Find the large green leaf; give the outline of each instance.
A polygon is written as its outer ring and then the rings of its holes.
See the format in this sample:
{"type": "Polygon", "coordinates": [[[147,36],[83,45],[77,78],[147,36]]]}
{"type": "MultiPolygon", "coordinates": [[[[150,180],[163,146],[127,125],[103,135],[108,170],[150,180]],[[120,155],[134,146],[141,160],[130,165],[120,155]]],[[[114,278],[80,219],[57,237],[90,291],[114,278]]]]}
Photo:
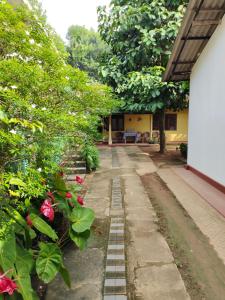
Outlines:
{"type": "Polygon", "coordinates": [[[32,288],[30,275],[27,273],[19,273],[17,277],[17,283],[19,287],[19,293],[22,295],[23,299],[24,300],[32,300],[34,299],[33,294],[34,292],[32,288]]]}
{"type": "Polygon", "coordinates": [[[67,269],[63,266],[61,266],[59,270],[60,273],[64,281],[69,288],[71,288],[71,280],[70,275],[67,269]]]}
{"type": "Polygon", "coordinates": [[[17,277],[19,289],[19,291],[23,297],[24,300],[33,300],[33,292],[34,292],[31,285],[31,280],[30,275],[34,262],[32,255],[25,249],[17,245],[16,250],[16,263],[17,277]]]}
{"type": "Polygon", "coordinates": [[[33,213],[31,213],[30,216],[30,218],[32,222],[33,228],[34,226],[37,230],[51,238],[54,241],[58,239],[58,237],[56,233],[52,228],[52,227],[48,225],[45,221],[35,214],[33,213]]]}
{"type": "Polygon", "coordinates": [[[87,230],[81,233],[77,233],[72,230],[70,230],[70,237],[79,248],[81,250],[85,249],[87,245],[87,241],[90,236],[90,230],[87,230]]]}
{"type": "Polygon", "coordinates": [[[6,240],[0,240],[0,265],[4,272],[14,268],[14,264],[16,260],[16,247],[15,236],[14,232],[11,232],[8,236],[7,234],[6,240]]]}
{"type": "Polygon", "coordinates": [[[25,227],[27,227],[27,224],[25,220],[19,212],[11,206],[9,206],[8,210],[7,208],[7,213],[18,223],[22,226],[25,227]]]}
{"type": "Polygon", "coordinates": [[[62,254],[60,249],[56,244],[50,243],[40,243],[40,251],[38,257],[36,261],[36,270],[38,275],[40,279],[47,283],[51,282],[59,271],[62,265],[62,254]]]}
{"type": "Polygon", "coordinates": [[[34,264],[34,261],[31,253],[25,249],[17,245],[16,248],[16,264],[17,272],[22,274],[27,273],[28,275],[31,271],[34,264]]]}
{"type": "Polygon", "coordinates": [[[93,210],[89,208],[79,207],[78,207],[74,209],[71,215],[72,227],[75,232],[80,233],[81,233],[87,230],[90,230],[92,224],[95,218],[95,215],[93,210]]]}

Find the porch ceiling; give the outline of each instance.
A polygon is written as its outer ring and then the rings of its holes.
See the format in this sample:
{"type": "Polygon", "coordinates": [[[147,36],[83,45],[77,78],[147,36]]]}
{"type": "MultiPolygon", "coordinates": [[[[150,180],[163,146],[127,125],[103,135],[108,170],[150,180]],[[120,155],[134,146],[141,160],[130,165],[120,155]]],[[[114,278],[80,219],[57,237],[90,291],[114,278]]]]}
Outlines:
{"type": "Polygon", "coordinates": [[[184,17],[183,22],[174,45],[174,47],[164,75],[164,81],[176,81],[189,80],[192,69],[198,58],[207,44],[212,35],[221,21],[225,13],[225,0],[190,0],[189,4],[187,8],[186,13],[184,17]]]}

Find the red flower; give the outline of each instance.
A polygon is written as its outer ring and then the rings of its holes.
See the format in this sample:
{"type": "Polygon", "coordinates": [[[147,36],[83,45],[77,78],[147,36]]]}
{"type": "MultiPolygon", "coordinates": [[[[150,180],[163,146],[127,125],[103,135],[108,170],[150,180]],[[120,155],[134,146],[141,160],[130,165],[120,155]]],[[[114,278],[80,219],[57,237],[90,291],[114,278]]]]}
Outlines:
{"type": "Polygon", "coordinates": [[[64,174],[61,170],[59,173],[59,176],[63,177],[64,175],[64,174]]]}
{"type": "Polygon", "coordinates": [[[48,191],[47,194],[50,199],[51,197],[51,199],[54,203],[55,199],[55,198],[52,192],[48,191]]]}
{"type": "Polygon", "coordinates": [[[42,204],[40,210],[41,213],[51,221],[55,220],[54,219],[54,210],[52,206],[52,202],[48,199],[46,199],[42,204]]]}
{"type": "Polygon", "coordinates": [[[66,193],[66,198],[71,199],[73,197],[71,193],[69,192],[66,193]]]}
{"type": "Polygon", "coordinates": [[[75,180],[78,184],[83,184],[84,183],[84,179],[79,176],[77,176],[76,175],[75,180]]]}
{"type": "Polygon", "coordinates": [[[29,214],[28,216],[27,214],[26,221],[28,226],[32,227],[33,224],[31,219],[29,214]]]}
{"type": "Polygon", "coordinates": [[[17,286],[14,281],[4,275],[0,273],[0,294],[7,293],[10,295],[12,295],[17,288],[17,286]]]}
{"type": "Polygon", "coordinates": [[[77,201],[82,207],[84,204],[84,199],[80,196],[77,197],[77,201]]]}

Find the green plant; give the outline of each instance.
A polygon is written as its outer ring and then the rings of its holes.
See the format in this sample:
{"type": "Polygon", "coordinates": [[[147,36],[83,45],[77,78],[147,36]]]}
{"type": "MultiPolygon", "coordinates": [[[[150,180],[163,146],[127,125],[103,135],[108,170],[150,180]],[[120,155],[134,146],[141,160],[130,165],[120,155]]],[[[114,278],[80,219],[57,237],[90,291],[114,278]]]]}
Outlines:
{"type": "Polygon", "coordinates": [[[81,155],[86,162],[88,171],[92,171],[97,169],[99,165],[99,152],[97,148],[94,144],[86,143],[82,146],[81,151],[81,155]]]}
{"type": "Polygon", "coordinates": [[[186,96],[188,92],[188,84],[184,83],[164,82],[162,78],[171,52],[171,46],[176,37],[185,9],[186,0],[169,1],[163,0],[111,0],[110,11],[105,7],[98,8],[99,24],[99,31],[102,39],[110,46],[108,51],[102,61],[100,71],[103,81],[109,84],[123,101],[122,111],[136,113],[151,112],[160,114],[160,151],[164,153],[165,147],[165,134],[164,113],[166,109],[171,109],[177,111],[187,107],[188,103],[186,96]]]}
{"type": "Polygon", "coordinates": [[[62,160],[63,153],[74,146],[82,144],[84,140],[94,140],[100,118],[110,112],[116,103],[113,98],[111,91],[107,86],[92,81],[87,74],[66,64],[67,54],[63,44],[48,25],[45,18],[40,11],[33,12],[25,6],[19,6],[13,7],[5,1],[0,1],[0,134],[0,299],[6,299],[10,296],[14,299],[35,300],[37,296],[31,285],[31,276],[37,276],[46,283],[50,282],[59,271],[69,287],[69,276],[63,264],[61,248],[67,235],[82,250],[87,243],[92,223],[94,219],[94,212],[88,208],[83,207],[82,186],[74,182],[73,186],[67,186],[61,176],[59,164],[62,160]],[[61,231],[58,224],[66,223],[65,230],[61,231]]]}
{"type": "Polygon", "coordinates": [[[188,145],[184,143],[181,143],[180,146],[180,151],[183,158],[187,159],[188,147],[188,145]]]}
{"type": "MultiPolygon", "coordinates": [[[[69,275],[63,263],[62,253],[60,249],[63,242],[63,237],[59,237],[54,228],[54,218],[56,212],[60,212],[68,221],[68,226],[67,230],[62,236],[69,235],[70,237],[81,250],[85,248],[90,233],[90,229],[94,219],[94,213],[91,209],[83,207],[78,202],[78,198],[77,194],[81,191],[81,186],[77,184],[73,187],[73,192],[68,192],[68,188],[60,174],[54,174],[44,185],[39,197],[28,199],[23,203],[20,195],[24,192],[25,184],[20,178],[6,178],[2,183],[6,192],[9,185],[15,196],[18,195],[17,202],[17,207],[6,202],[1,204],[1,210],[4,214],[11,222],[8,226],[8,231],[0,241],[0,264],[2,273],[8,273],[9,278],[13,278],[17,286],[17,293],[22,295],[23,299],[34,299],[35,292],[32,290],[30,274],[37,274],[40,279],[45,283],[49,283],[56,275],[59,271],[68,286],[70,286],[70,282],[69,275]]],[[[40,181],[43,178],[39,177],[40,181]]]]}

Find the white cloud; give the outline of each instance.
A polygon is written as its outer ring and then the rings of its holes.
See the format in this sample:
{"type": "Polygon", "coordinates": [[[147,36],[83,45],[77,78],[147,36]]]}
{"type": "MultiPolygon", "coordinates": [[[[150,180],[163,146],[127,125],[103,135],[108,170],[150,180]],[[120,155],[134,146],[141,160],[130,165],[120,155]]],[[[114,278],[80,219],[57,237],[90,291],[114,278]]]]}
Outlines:
{"type": "Polygon", "coordinates": [[[110,0],[62,0],[64,1],[58,0],[41,0],[43,8],[47,13],[48,21],[52,27],[54,27],[57,33],[65,40],[66,34],[69,26],[74,25],[83,25],[88,28],[93,28],[97,31],[97,7],[104,5],[109,5],[110,0]]]}

